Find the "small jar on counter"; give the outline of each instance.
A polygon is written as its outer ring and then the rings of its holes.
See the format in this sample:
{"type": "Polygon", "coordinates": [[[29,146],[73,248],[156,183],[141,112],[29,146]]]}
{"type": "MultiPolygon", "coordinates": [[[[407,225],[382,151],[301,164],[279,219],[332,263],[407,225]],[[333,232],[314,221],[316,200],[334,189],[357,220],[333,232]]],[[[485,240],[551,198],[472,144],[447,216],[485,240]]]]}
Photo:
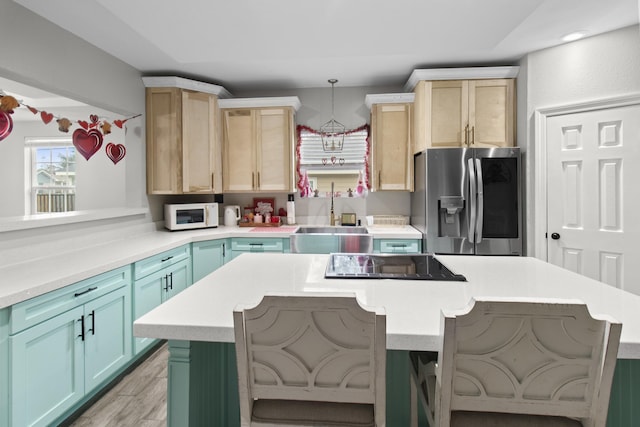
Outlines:
{"type": "Polygon", "coordinates": [[[253,222],[256,223],[262,223],[263,221],[263,216],[259,213],[258,213],[254,215],[253,222]]]}

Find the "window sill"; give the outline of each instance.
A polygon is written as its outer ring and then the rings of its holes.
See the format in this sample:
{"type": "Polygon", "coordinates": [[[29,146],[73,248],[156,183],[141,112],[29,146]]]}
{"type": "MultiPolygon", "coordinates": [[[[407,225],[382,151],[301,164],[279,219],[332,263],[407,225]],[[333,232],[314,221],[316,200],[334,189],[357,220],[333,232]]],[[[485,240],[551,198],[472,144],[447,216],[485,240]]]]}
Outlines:
{"type": "Polygon", "coordinates": [[[0,218],[0,233],[14,231],[34,229],[38,228],[71,224],[84,222],[118,218],[138,216],[142,216],[148,214],[148,208],[112,208],[106,209],[92,210],[24,216],[14,217],[0,218]]]}

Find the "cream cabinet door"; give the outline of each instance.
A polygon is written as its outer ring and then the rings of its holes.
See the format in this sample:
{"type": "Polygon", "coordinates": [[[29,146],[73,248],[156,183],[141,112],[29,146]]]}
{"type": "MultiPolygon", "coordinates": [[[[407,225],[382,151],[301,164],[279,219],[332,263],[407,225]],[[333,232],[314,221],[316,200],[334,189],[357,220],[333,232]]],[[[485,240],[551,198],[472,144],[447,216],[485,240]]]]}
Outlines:
{"type": "Polygon", "coordinates": [[[514,88],[514,79],[496,79],[494,80],[479,80],[469,81],[469,121],[468,136],[469,146],[476,147],[509,147],[514,146],[515,139],[514,88]]]}
{"type": "Polygon", "coordinates": [[[224,110],[224,191],[229,192],[294,191],[293,164],[293,111],[289,108],[269,108],[224,110]]]}
{"type": "Polygon", "coordinates": [[[222,171],[219,129],[219,112],[215,95],[184,90],[177,88],[148,88],[146,93],[147,147],[147,193],[152,194],[214,193],[221,191],[222,171]]]}
{"type": "Polygon", "coordinates": [[[180,146],[182,113],[180,106],[181,100],[179,88],[148,88],[146,92],[146,135],[147,143],[146,147],[147,185],[147,194],[176,194],[181,192],[182,155],[180,146]]]}
{"type": "Polygon", "coordinates": [[[237,110],[224,110],[224,163],[223,167],[224,175],[223,184],[225,192],[244,191],[254,191],[256,183],[255,168],[256,163],[255,152],[255,132],[254,119],[255,111],[248,109],[241,109],[237,110]]]}
{"type": "Polygon", "coordinates": [[[436,81],[430,83],[431,90],[430,95],[429,111],[430,125],[427,131],[427,147],[457,147],[465,145],[467,141],[465,132],[467,127],[469,118],[468,99],[468,81],[436,81]]]}
{"type": "Polygon", "coordinates": [[[398,190],[413,191],[413,156],[411,150],[411,123],[412,105],[408,103],[399,104],[378,104],[373,106],[371,119],[372,137],[372,147],[370,164],[373,166],[372,181],[373,190],[398,190]]]}
{"type": "Polygon", "coordinates": [[[413,152],[416,153],[432,147],[507,147],[514,146],[515,136],[515,87],[513,79],[491,79],[482,80],[420,81],[415,89],[414,128],[415,139],[413,152]]]}
{"type": "Polygon", "coordinates": [[[290,108],[267,108],[256,111],[257,127],[257,142],[256,146],[257,152],[257,190],[262,191],[293,191],[293,114],[290,108]]]}
{"type": "Polygon", "coordinates": [[[182,192],[187,193],[209,193],[220,192],[222,179],[221,168],[221,155],[219,133],[219,125],[215,122],[218,116],[216,96],[210,94],[187,91],[182,91],[182,98],[182,192]]]}

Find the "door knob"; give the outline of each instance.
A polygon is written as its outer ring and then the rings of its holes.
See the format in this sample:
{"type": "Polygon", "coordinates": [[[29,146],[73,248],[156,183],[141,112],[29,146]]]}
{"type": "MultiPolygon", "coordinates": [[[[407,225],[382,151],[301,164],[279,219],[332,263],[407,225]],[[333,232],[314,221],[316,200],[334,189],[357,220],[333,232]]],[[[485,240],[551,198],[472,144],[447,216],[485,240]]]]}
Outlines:
{"type": "Polygon", "coordinates": [[[560,234],[555,232],[551,234],[551,238],[554,240],[558,240],[560,238],[560,234]]]}

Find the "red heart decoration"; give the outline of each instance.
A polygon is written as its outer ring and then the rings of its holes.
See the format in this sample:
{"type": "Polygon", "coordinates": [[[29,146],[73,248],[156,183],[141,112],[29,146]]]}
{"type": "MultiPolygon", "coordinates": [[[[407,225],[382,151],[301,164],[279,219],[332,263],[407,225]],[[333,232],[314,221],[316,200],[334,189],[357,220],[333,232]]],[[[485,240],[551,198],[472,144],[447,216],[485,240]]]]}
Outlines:
{"type": "Polygon", "coordinates": [[[87,131],[83,129],[76,129],[72,135],[73,144],[83,157],[87,160],[101,148],[103,140],[102,134],[98,131],[94,129],[87,131]]]}
{"type": "Polygon", "coordinates": [[[0,110],[0,142],[4,139],[11,133],[13,126],[13,122],[11,116],[7,112],[0,110]]]}
{"type": "Polygon", "coordinates": [[[80,126],[86,130],[88,129],[89,125],[86,121],[80,120],[79,119],[78,123],[80,126]]]}
{"type": "Polygon", "coordinates": [[[124,145],[120,144],[108,143],[106,147],[106,151],[107,155],[112,161],[114,165],[124,158],[126,153],[126,149],[124,145]]]}
{"type": "Polygon", "coordinates": [[[28,111],[30,111],[34,114],[37,114],[38,110],[33,107],[29,106],[26,107],[30,110],[28,111]]]}
{"type": "Polygon", "coordinates": [[[41,118],[44,123],[45,124],[46,124],[50,123],[53,119],[53,114],[49,113],[45,112],[47,111],[42,111],[41,114],[41,118]]]}
{"type": "Polygon", "coordinates": [[[98,123],[99,117],[96,115],[92,114],[91,116],[90,114],[90,119],[91,121],[94,125],[98,123]]]}
{"type": "Polygon", "coordinates": [[[118,120],[114,120],[114,124],[119,128],[123,128],[122,127],[124,123],[124,121],[122,120],[116,119],[118,120]]]}

